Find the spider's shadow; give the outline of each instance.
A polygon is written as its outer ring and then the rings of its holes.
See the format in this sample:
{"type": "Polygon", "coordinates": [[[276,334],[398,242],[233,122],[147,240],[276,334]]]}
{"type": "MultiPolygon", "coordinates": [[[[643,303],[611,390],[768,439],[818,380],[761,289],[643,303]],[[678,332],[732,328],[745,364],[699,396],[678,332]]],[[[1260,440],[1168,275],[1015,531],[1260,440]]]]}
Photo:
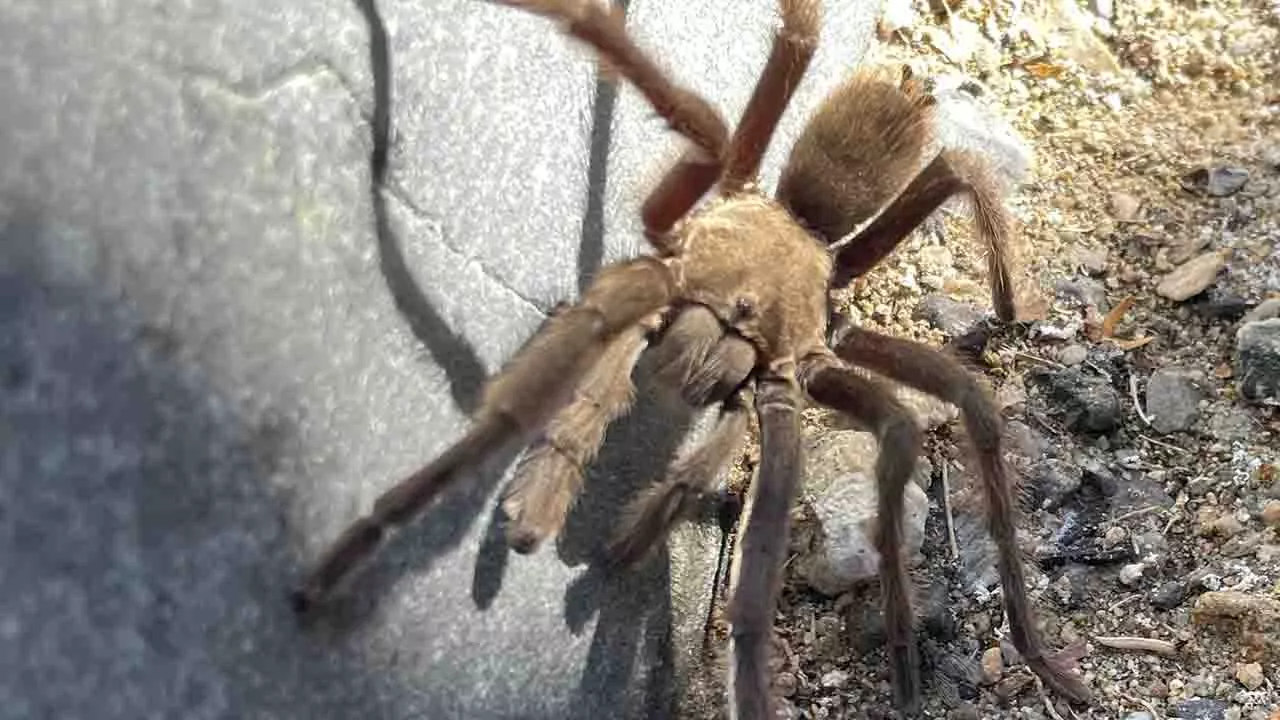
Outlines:
{"type": "MultiPolygon", "coordinates": [[[[594,563],[566,590],[566,626],[577,635],[594,614],[599,616],[579,688],[582,702],[575,703],[577,712],[591,714],[600,707],[619,707],[636,686],[636,662],[642,658],[647,669],[642,701],[646,708],[658,710],[669,698],[671,663],[665,659],[671,627],[668,562],[664,556],[631,573],[613,573],[594,563]]],[[[445,370],[453,402],[468,414],[476,408],[486,372],[471,344],[450,328],[415,281],[407,265],[390,218],[383,190],[387,174],[392,109],[390,60],[385,29],[374,0],[355,0],[370,29],[370,57],[374,82],[370,192],[381,271],[399,313],[438,366],[445,370]]],[[[658,479],[675,452],[689,424],[673,420],[670,407],[646,396],[610,430],[600,455],[590,471],[586,487],[557,542],[559,557],[572,566],[595,559],[627,499],[641,486],[658,479]]],[[[362,577],[362,592],[344,594],[326,614],[326,625],[341,632],[374,616],[373,609],[404,574],[419,574],[442,554],[457,546],[490,497],[519,449],[507,448],[478,469],[479,482],[468,482],[443,498],[406,532],[397,533],[362,577]]],[[[579,289],[587,287],[604,259],[604,198],[616,87],[603,80],[597,83],[588,175],[587,205],[581,228],[578,270],[579,289]]],[[[499,593],[510,554],[504,540],[501,511],[495,506],[477,559],[472,590],[477,608],[487,609],[499,593]]]]}
{"type": "Polygon", "coordinates": [[[585,718],[592,707],[631,708],[627,690],[643,683],[645,716],[662,717],[671,715],[672,663],[670,657],[672,623],[670,559],[664,549],[656,552],[647,562],[633,569],[611,569],[603,553],[626,506],[639,490],[661,479],[691,428],[692,413],[659,400],[652,388],[651,367],[643,357],[634,374],[640,398],[630,414],[613,425],[598,458],[590,470],[583,490],[556,542],[556,553],[568,566],[586,565],[585,571],[566,589],[564,614],[569,631],[578,635],[594,616],[595,625],[587,663],[578,686],[583,702],[576,704],[585,718]]]}
{"type": "MultiPolygon", "coordinates": [[[[371,125],[370,197],[380,269],[396,308],[413,334],[427,350],[435,364],[444,370],[454,404],[469,415],[476,407],[487,371],[471,344],[447,324],[413,277],[396,234],[384,192],[388,173],[392,113],[392,69],[386,29],[375,0],[353,0],[369,27],[370,62],[374,88],[371,125]]],[[[362,572],[360,593],[340,593],[325,612],[322,625],[343,633],[372,617],[375,606],[389,595],[389,590],[403,575],[425,571],[435,559],[459,544],[496,485],[511,451],[500,453],[474,473],[480,482],[465,482],[425,512],[407,531],[395,534],[369,568],[362,572]]]]}

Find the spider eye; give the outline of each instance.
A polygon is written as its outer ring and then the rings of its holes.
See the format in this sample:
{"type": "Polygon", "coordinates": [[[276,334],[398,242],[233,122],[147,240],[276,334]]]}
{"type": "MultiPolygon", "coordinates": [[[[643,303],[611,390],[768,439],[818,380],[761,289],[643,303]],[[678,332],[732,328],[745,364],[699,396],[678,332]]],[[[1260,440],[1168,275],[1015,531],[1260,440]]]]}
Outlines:
{"type": "Polygon", "coordinates": [[[747,318],[753,316],[755,312],[755,304],[751,299],[744,297],[740,297],[736,299],[735,308],[736,313],[739,318],[747,318]]]}

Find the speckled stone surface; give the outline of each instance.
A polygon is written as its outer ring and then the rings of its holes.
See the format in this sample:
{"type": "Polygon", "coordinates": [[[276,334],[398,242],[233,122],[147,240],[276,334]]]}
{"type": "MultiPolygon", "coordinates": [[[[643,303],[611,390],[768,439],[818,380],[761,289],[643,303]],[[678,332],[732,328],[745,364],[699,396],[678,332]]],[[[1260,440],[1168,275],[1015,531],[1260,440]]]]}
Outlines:
{"type": "MultiPolygon", "coordinates": [[[[599,101],[592,63],[545,20],[478,1],[380,2],[390,73],[374,69],[370,27],[360,2],[327,0],[306,3],[9,0],[0,5],[0,578],[0,718],[580,718],[661,716],[669,708],[706,610],[715,535],[682,535],[675,554],[625,578],[606,578],[585,561],[617,514],[616,498],[655,477],[681,437],[650,401],[616,426],[560,543],[527,558],[506,554],[497,540],[493,509],[502,466],[482,472],[392,543],[322,623],[302,628],[288,612],[284,594],[308,562],[389,483],[437,453],[460,434],[483,377],[519,346],[555,301],[571,296],[601,263],[638,252],[635,213],[656,162],[678,148],[629,89],[599,101]],[[377,73],[390,82],[394,127],[382,228],[369,191],[377,73]]],[[[774,3],[717,0],[692,7],[654,1],[630,3],[630,24],[666,65],[736,119],[766,53],[774,3]]],[[[802,116],[867,47],[876,2],[830,2],[824,46],[783,127],[765,170],[770,182],[802,116]]]]}

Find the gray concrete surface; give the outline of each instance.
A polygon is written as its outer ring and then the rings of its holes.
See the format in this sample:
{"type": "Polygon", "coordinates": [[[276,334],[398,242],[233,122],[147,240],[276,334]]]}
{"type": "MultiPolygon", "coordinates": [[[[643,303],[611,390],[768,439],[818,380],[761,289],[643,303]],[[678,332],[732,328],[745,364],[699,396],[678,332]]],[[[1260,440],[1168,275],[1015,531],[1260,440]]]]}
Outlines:
{"type": "MultiPolygon", "coordinates": [[[[430,458],[459,434],[483,377],[518,347],[552,304],[573,294],[600,264],[639,251],[635,212],[658,162],[678,147],[629,90],[599,96],[589,59],[541,19],[477,2],[384,0],[372,27],[360,1],[328,0],[282,6],[248,1],[7,0],[0,10],[0,718],[501,718],[644,717],[669,709],[707,601],[715,537],[686,533],[672,556],[631,577],[606,579],[585,563],[628,489],[652,478],[681,438],[649,402],[617,427],[561,542],[529,558],[511,557],[498,544],[492,506],[503,468],[497,463],[392,543],[324,623],[301,628],[288,613],[284,593],[309,561],[390,482],[430,458]],[[384,110],[374,78],[388,82],[393,123],[386,194],[371,200],[371,122],[384,110]]],[[[630,4],[630,26],[680,76],[736,119],[766,53],[773,2],[720,0],[692,5],[642,0],[630,4]]],[[[866,48],[876,1],[830,2],[825,43],[765,168],[770,180],[801,117],[866,48]]]]}

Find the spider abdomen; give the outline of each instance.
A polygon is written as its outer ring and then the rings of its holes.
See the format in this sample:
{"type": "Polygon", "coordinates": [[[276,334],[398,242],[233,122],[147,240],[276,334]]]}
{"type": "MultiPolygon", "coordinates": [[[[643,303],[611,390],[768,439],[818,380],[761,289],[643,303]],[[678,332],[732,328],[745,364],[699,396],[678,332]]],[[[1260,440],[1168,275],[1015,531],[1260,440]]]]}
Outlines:
{"type": "Polygon", "coordinates": [[[681,254],[673,261],[678,264],[677,277],[682,277],[682,296],[710,308],[724,323],[757,345],[763,364],[778,358],[802,356],[821,345],[827,316],[827,288],[833,262],[827,249],[803,229],[782,206],[764,195],[749,193],[720,199],[688,220],[681,229],[681,254]]]}

